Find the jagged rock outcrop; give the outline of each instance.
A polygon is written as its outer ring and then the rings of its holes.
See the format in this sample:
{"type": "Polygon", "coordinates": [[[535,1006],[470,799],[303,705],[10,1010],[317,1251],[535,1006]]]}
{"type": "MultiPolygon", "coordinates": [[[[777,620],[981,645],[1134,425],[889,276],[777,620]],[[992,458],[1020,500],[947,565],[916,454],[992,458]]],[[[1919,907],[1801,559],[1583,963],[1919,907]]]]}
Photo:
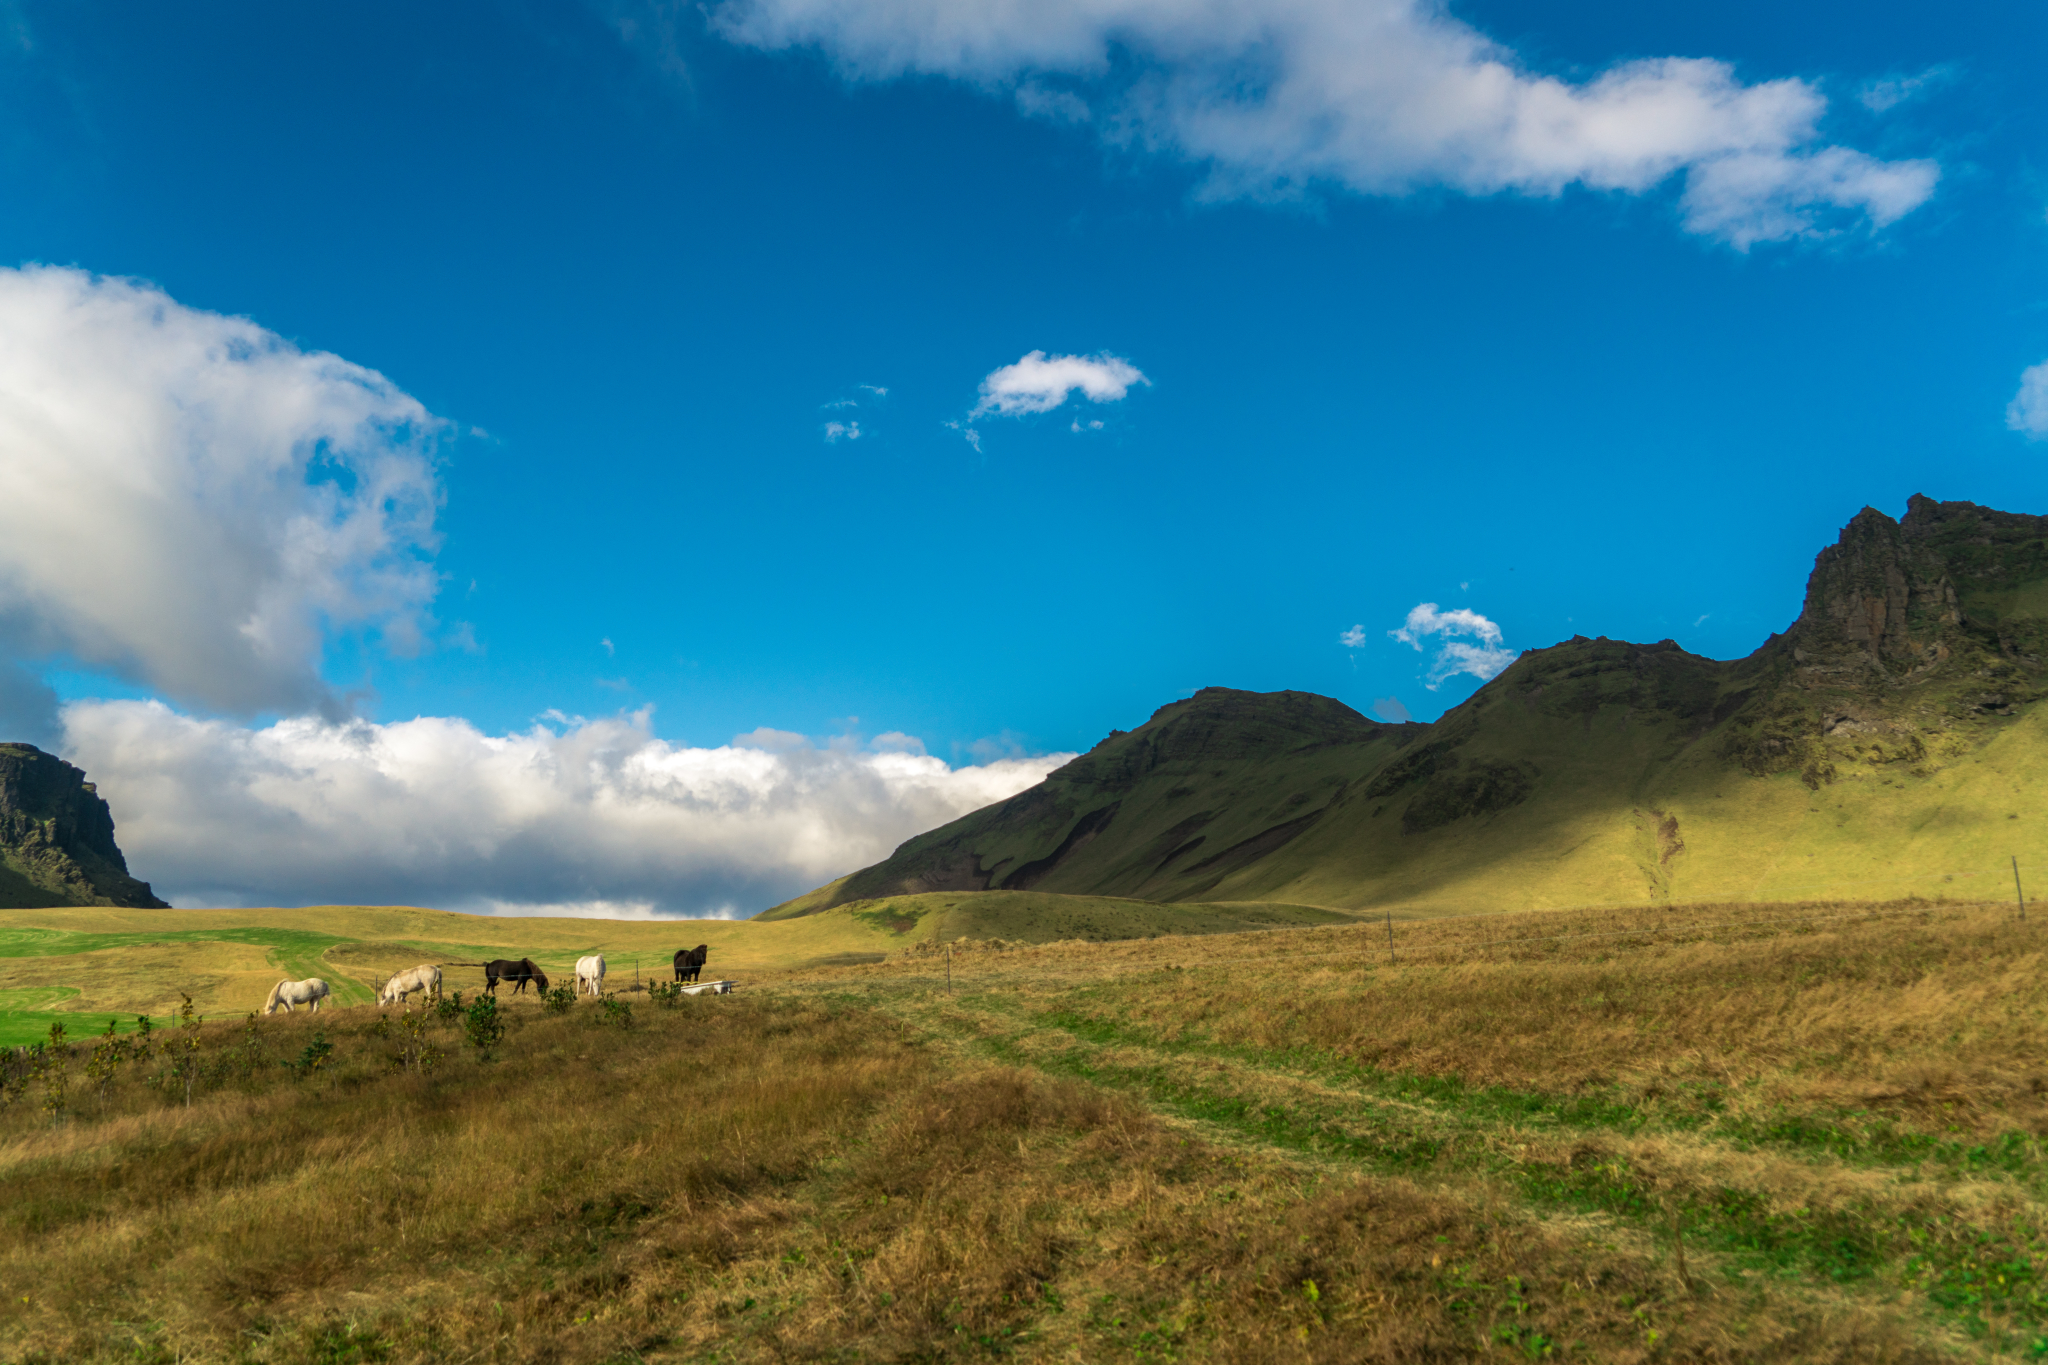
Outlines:
{"type": "Polygon", "coordinates": [[[109,806],[79,769],[28,744],[0,743],[0,907],[13,908],[76,905],[170,908],[154,895],[147,883],[132,877],[114,838],[114,824],[109,806]]]}

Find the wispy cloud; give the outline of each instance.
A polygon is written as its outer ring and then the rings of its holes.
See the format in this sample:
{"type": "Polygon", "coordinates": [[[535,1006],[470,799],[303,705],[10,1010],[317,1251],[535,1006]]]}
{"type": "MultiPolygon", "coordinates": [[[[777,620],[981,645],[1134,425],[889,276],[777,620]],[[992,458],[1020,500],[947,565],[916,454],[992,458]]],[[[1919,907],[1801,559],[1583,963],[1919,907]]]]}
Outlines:
{"type": "Polygon", "coordinates": [[[835,444],[841,440],[856,441],[863,435],[859,422],[856,420],[845,423],[834,421],[824,423],[823,438],[827,444],[835,444]]]}
{"type": "Polygon", "coordinates": [[[1426,675],[1426,686],[1433,691],[1452,676],[1469,675],[1485,681],[1497,676],[1519,656],[1519,651],[1504,648],[1501,628],[1486,617],[1466,607],[1442,612],[1436,603],[1425,602],[1411,609],[1403,626],[1389,632],[1390,637],[1423,652],[1433,641],[1435,652],[1426,675]]]}
{"type": "MultiPolygon", "coordinates": [[[[1000,0],[724,0],[710,9],[714,28],[732,41],[770,50],[821,49],[851,81],[943,76],[1012,100],[1027,115],[1092,126],[1112,146],[1175,156],[1204,170],[1206,198],[1294,199],[1322,187],[1396,196],[1438,186],[1481,196],[1505,192],[1554,197],[1571,187],[1642,195],[1677,180],[1684,227],[1737,246],[1829,232],[1861,221],[1879,229],[1928,200],[1940,175],[1932,159],[1886,160],[1820,138],[1827,101],[1814,81],[1792,78],[1745,83],[1726,61],[1666,56],[1624,61],[1582,80],[1544,74],[1440,5],[1406,0],[1273,0],[1260,4],[1162,4],[1154,0],[1067,0],[1039,6],[1000,0]]],[[[1907,97],[1906,79],[1893,89],[1874,84],[1866,100],[1907,97]]]]}
{"type": "Polygon", "coordinates": [[[1858,92],[1858,101],[1872,112],[1882,114],[1921,95],[1953,78],[1957,73],[1957,68],[1951,64],[1941,64],[1911,76],[1893,76],[1866,82],[1858,92]]]}
{"type": "Polygon", "coordinates": [[[1342,633],[1339,638],[1340,643],[1344,646],[1351,649],[1360,649],[1366,646],[1368,638],[1365,627],[1361,624],[1357,624],[1342,633]]]}
{"type": "Polygon", "coordinates": [[[2048,360],[2023,370],[2019,389],[2009,404],[2006,413],[2008,428],[2025,433],[2031,439],[2048,438],[2048,360]]]}
{"type": "Polygon", "coordinates": [[[1377,718],[1390,723],[1409,723],[1412,719],[1412,715],[1404,705],[1394,697],[1391,696],[1375,700],[1372,704],[1372,711],[1377,718]]]}

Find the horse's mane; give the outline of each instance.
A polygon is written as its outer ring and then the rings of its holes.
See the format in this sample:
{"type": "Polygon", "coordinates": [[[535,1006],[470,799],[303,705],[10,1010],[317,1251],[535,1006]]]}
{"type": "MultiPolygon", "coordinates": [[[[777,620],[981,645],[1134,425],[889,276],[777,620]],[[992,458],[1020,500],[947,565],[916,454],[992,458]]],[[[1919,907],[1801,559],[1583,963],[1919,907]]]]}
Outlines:
{"type": "Polygon", "coordinates": [[[272,988],[263,1006],[266,1011],[271,1009],[281,1001],[282,993],[284,989],[289,982],[285,980],[280,980],[272,988]]]}

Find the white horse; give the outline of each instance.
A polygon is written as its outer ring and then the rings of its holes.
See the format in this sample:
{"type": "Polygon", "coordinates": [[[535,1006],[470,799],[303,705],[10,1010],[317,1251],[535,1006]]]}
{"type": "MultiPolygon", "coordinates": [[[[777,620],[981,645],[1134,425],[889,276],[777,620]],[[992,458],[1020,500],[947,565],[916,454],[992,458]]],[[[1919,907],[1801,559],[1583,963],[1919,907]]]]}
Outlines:
{"type": "Polygon", "coordinates": [[[438,965],[426,964],[397,973],[385,982],[379,993],[378,1001],[379,1005],[406,1004],[411,993],[421,992],[426,1000],[438,1000],[441,994],[442,974],[438,965]]]}
{"type": "Polygon", "coordinates": [[[592,996],[601,996],[603,982],[606,972],[606,963],[602,955],[589,955],[578,959],[575,970],[579,995],[586,987],[592,996]]]}
{"type": "Polygon", "coordinates": [[[281,980],[271,990],[263,1008],[264,1015],[272,1014],[281,1007],[290,1014],[296,1004],[309,1005],[309,1012],[317,1013],[319,1002],[330,997],[330,986],[323,980],[313,978],[300,981],[281,980]]]}

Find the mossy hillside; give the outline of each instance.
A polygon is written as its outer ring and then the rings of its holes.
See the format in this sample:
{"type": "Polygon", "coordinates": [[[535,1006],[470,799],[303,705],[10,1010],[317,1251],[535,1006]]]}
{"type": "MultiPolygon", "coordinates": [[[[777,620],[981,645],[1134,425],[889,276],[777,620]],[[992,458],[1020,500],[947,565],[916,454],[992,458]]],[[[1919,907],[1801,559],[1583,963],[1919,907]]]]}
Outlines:
{"type": "Polygon", "coordinates": [[[2038,858],[2048,885],[2048,850],[2038,838],[2048,800],[2027,778],[2048,756],[2042,661],[2048,653],[2048,519],[1915,497],[1903,522],[1866,509],[1817,559],[1800,619],[1745,660],[1714,661],[1676,646],[1578,638],[1530,653],[1432,725],[1380,726],[1326,698],[1207,689],[1102,744],[1034,789],[908,842],[889,859],[777,910],[780,915],[876,894],[1011,887],[1170,901],[1276,901],[1417,915],[1614,903],[1903,896],[1979,899],[2038,858]]]}

